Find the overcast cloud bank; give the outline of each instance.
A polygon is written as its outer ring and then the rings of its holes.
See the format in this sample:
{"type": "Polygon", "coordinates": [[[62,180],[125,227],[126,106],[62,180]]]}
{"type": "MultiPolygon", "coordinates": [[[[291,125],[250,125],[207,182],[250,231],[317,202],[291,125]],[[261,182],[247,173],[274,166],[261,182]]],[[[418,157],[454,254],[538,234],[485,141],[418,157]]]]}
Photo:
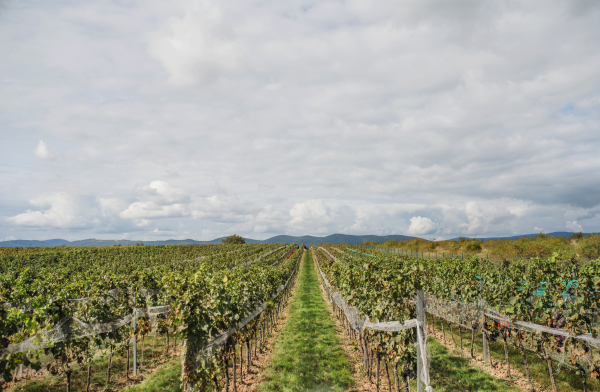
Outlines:
{"type": "Polygon", "coordinates": [[[568,230],[591,232],[600,230],[600,9],[597,1],[434,1],[376,2],[352,1],[224,2],[203,0],[104,2],[8,1],[0,9],[0,47],[5,55],[0,63],[0,179],[0,238],[131,238],[143,240],[171,238],[207,240],[234,233],[259,240],[278,234],[403,234],[447,238],[465,235],[482,237],[568,230]]]}

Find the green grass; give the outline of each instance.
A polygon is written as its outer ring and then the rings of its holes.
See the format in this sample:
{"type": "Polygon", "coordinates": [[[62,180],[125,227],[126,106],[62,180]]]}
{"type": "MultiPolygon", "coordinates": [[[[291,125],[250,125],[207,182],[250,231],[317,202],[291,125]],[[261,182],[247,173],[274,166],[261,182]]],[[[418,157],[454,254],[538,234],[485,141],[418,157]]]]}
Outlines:
{"type": "MultiPolygon", "coordinates": [[[[512,386],[506,381],[498,379],[473,366],[468,359],[456,353],[437,342],[432,338],[428,338],[431,362],[430,365],[430,377],[431,385],[436,392],[474,392],[481,391],[488,392],[495,391],[518,392],[522,390],[512,386]]],[[[385,375],[385,369],[381,369],[380,391],[384,392],[388,391],[387,377],[385,375]]],[[[413,379],[408,381],[412,392],[416,391],[416,380],[413,379]]],[[[392,390],[394,390],[393,369],[390,364],[389,371],[392,384],[392,390]]],[[[353,350],[360,353],[359,345],[354,345],[353,350]]],[[[374,383],[376,377],[374,374],[372,380],[374,383]]]]}
{"type": "MultiPolygon", "coordinates": [[[[513,387],[507,382],[497,379],[478,369],[473,367],[469,363],[469,359],[452,354],[446,347],[438,343],[434,339],[429,339],[429,343],[431,356],[431,363],[430,372],[431,384],[436,392],[453,392],[498,391],[516,392],[521,390],[519,388],[513,387]]],[[[412,384],[413,390],[416,390],[416,383],[413,379],[412,384]]]]}
{"type": "Polygon", "coordinates": [[[340,345],[340,341],[336,333],[334,321],[329,314],[319,286],[316,273],[310,252],[306,252],[300,268],[299,282],[295,296],[290,306],[290,314],[285,327],[276,340],[272,360],[264,373],[264,381],[258,385],[258,390],[262,392],[273,391],[344,391],[354,383],[351,373],[351,367],[347,356],[340,345]]]}
{"type": "MultiPolygon", "coordinates": [[[[111,370],[111,383],[106,384],[108,360],[107,356],[98,354],[92,363],[91,391],[114,391],[121,390],[126,371],[126,352],[114,353],[111,370]]],[[[144,360],[141,375],[148,378],[142,384],[154,385],[152,380],[165,381],[173,373],[180,372],[181,367],[176,358],[167,362],[154,374],[148,374],[146,366],[154,367],[159,357],[164,355],[164,337],[147,336],[145,340],[144,349],[144,360]],[[178,366],[178,370],[171,369],[174,366],[178,366]],[[153,348],[155,338],[157,345],[153,348]]],[[[8,389],[8,392],[26,391],[31,392],[64,392],[66,388],[65,375],[54,376],[48,375],[41,379],[29,380],[20,382],[14,388],[8,389]]],[[[75,364],[71,379],[71,391],[85,391],[87,376],[87,367],[82,369],[75,364]]],[[[176,379],[171,385],[171,389],[167,388],[165,383],[159,384],[165,386],[157,389],[146,388],[137,390],[160,391],[180,391],[178,375],[176,379]]],[[[141,340],[138,344],[138,362],[141,358],[141,340]]],[[[130,363],[130,375],[132,375],[133,361],[131,358],[130,363]]],[[[171,339],[170,345],[174,344],[171,339]]]]}
{"type": "MultiPolygon", "coordinates": [[[[558,390],[562,392],[583,391],[583,385],[581,377],[576,374],[574,370],[564,366],[558,371],[556,362],[553,362],[553,369],[558,390]]],[[[533,352],[526,352],[527,361],[529,365],[531,378],[540,385],[551,390],[551,383],[546,362],[541,360],[533,352]]],[[[522,357],[520,352],[509,345],[509,357],[511,369],[515,368],[525,375],[522,357]]],[[[503,341],[499,340],[491,343],[490,347],[494,363],[501,362],[505,362],[505,357],[503,341]]],[[[597,380],[588,378],[587,383],[587,391],[592,392],[600,392],[600,384],[597,380]]],[[[482,357],[482,341],[481,334],[475,334],[474,351],[482,357]]],[[[471,335],[470,331],[463,330],[463,346],[470,348],[470,341],[471,335]]],[[[453,335],[457,343],[459,343],[458,327],[453,325],[453,335]]],[[[452,341],[448,328],[445,326],[447,343],[452,341]]],[[[434,320],[436,330],[441,331],[441,325],[437,319],[434,320]]],[[[428,321],[431,320],[428,316],[428,321]]]]}
{"type": "Polygon", "coordinates": [[[124,391],[131,392],[180,392],[181,390],[180,382],[181,370],[181,364],[179,358],[176,357],[171,359],[157,370],[151,374],[140,384],[124,389],[124,391]]]}

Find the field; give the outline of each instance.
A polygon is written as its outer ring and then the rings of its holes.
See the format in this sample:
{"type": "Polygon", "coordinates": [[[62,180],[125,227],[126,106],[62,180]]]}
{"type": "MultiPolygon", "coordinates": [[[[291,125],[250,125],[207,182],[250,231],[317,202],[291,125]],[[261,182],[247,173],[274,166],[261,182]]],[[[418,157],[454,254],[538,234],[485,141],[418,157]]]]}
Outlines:
{"type": "Polygon", "coordinates": [[[433,260],[382,248],[326,244],[304,251],[295,244],[266,245],[137,246],[101,248],[4,249],[0,262],[0,351],[5,390],[181,390],[182,386],[204,390],[397,390],[416,390],[430,384],[435,390],[600,390],[599,318],[600,259],[583,260],[565,251],[548,257],[496,261],[471,255],[433,260]],[[426,359],[418,355],[417,341],[428,342],[426,359]],[[419,387],[415,377],[424,371],[428,378],[419,387]]]}
{"type": "Polygon", "coordinates": [[[437,253],[440,258],[443,254],[458,256],[464,255],[469,256],[475,255],[484,258],[498,259],[503,258],[515,259],[519,258],[544,257],[551,257],[556,251],[564,256],[571,256],[580,259],[597,259],[600,255],[600,235],[596,234],[583,235],[575,233],[571,238],[550,236],[540,233],[534,238],[525,237],[515,240],[499,239],[483,241],[475,239],[469,240],[462,237],[459,241],[449,240],[440,241],[420,239],[406,241],[390,241],[379,244],[370,241],[361,245],[365,247],[373,247],[417,252],[426,254],[431,253],[437,253]]]}

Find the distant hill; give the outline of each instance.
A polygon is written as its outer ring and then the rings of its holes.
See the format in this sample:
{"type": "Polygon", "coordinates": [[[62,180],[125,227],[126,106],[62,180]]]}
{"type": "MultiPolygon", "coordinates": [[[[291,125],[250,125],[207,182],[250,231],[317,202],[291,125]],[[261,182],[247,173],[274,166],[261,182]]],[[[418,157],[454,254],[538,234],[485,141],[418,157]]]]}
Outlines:
{"type": "Polygon", "coordinates": [[[336,244],[339,243],[355,245],[359,245],[362,243],[367,241],[384,242],[392,240],[410,240],[416,238],[402,235],[390,235],[386,236],[368,235],[357,235],[333,234],[325,237],[307,236],[294,237],[296,236],[279,235],[259,242],[263,243],[303,243],[309,245],[313,242],[316,246],[321,243],[332,243],[336,244]]]}
{"type": "MultiPolygon", "coordinates": [[[[124,246],[142,243],[146,245],[187,245],[210,244],[220,244],[223,237],[208,241],[198,241],[190,239],[182,240],[148,241],[122,240],[103,240],[91,239],[72,241],[57,239],[43,241],[31,240],[16,240],[0,242],[0,247],[42,247],[59,246],[63,245],[71,247],[76,246],[80,247],[91,246],[110,246],[119,245],[124,246]]],[[[384,242],[392,240],[408,240],[416,238],[402,235],[391,235],[387,236],[365,235],[360,236],[354,235],[335,234],[324,237],[306,236],[296,236],[280,235],[264,240],[245,239],[249,243],[303,243],[309,245],[312,243],[318,244],[323,243],[345,243],[354,245],[358,245],[367,241],[384,242]]]]}
{"type": "Polygon", "coordinates": [[[61,246],[61,245],[69,243],[69,241],[61,239],[54,239],[50,240],[42,241],[44,242],[49,245],[46,246],[61,246]]]}
{"type": "Polygon", "coordinates": [[[55,245],[49,245],[46,241],[28,240],[14,240],[10,241],[6,241],[0,242],[0,247],[38,247],[57,246],[55,245]]]}
{"type": "MultiPolygon", "coordinates": [[[[71,247],[76,246],[80,247],[91,246],[110,246],[119,245],[124,246],[142,243],[146,245],[188,245],[211,244],[220,244],[223,237],[208,241],[197,241],[192,239],[180,240],[150,241],[120,240],[104,240],[90,239],[74,241],[71,242],[63,239],[55,239],[42,241],[34,240],[16,240],[0,242],[0,247],[42,247],[59,246],[63,245],[71,247]]],[[[418,237],[399,235],[378,236],[376,235],[359,235],[333,234],[325,237],[308,236],[298,236],[278,235],[265,240],[257,240],[246,238],[247,243],[303,243],[307,245],[313,243],[317,245],[323,243],[342,243],[356,245],[369,241],[380,243],[392,240],[410,240],[418,237]]],[[[508,237],[500,237],[478,238],[480,240],[503,239],[510,240],[514,240],[525,237],[530,238],[537,236],[537,234],[526,234],[508,237]]],[[[570,237],[575,233],[571,232],[554,232],[546,235],[551,236],[570,237]]],[[[459,237],[452,240],[458,240],[461,238],[472,238],[470,237],[459,237]]],[[[585,236],[590,233],[584,233],[585,236]]]]}
{"type": "Polygon", "coordinates": [[[69,246],[76,246],[80,247],[87,246],[110,246],[119,245],[123,246],[140,244],[142,243],[146,245],[186,245],[209,244],[221,244],[221,238],[210,241],[196,241],[191,239],[181,240],[150,241],[121,240],[105,240],[89,239],[69,242],[64,245],[69,246]]]}
{"type": "MultiPolygon", "coordinates": [[[[508,237],[490,237],[486,238],[470,237],[459,237],[451,239],[457,241],[461,238],[467,238],[469,239],[476,238],[479,240],[485,241],[494,239],[513,240],[524,238],[534,238],[539,234],[530,234],[520,235],[508,237]]],[[[548,236],[563,237],[570,237],[576,233],[572,232],[554,232],[550,233],[543,233],[548,236]]],[[[583,233],[583,235],[588,235],[591,233],[583,233]]]]}
{"type": "Polygon", "coordinates": [[[180,240],[150,241],[113,240],[105,240],[89,239],[74,241],[70,242],[70,241],[58,239],[45,241],[29,240],[16,240],[0,242],[0,247],[48,247],[64,245],[70,247],[103,246],[110,246],[119,245],[123,246],[134,245],[141,243],[149,245],[158,245],[181,244],[189,245],[202,244],[214,244],[221,243],[221,238],[210,241],[180,240]]]}

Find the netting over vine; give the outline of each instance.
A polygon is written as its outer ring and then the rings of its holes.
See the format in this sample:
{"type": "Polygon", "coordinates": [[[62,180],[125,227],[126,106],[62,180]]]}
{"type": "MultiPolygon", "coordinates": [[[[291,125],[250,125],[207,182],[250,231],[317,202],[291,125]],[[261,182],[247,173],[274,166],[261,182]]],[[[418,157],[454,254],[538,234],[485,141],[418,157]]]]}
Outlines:
{"type": "MultiPolygon", "coordinates": [[[[317,268],[325,289],[331,301],[336,307],[342,311],[350,327],[351,328],[363,335],[366,329],[383,332],[398,332],[409,329],[415,328],[417,332],[417,337],[413,344],[419,345],[423,366],[421,376],[421,381],[426,385],[426,391],[432,392],[433,388],[430,385],[429,364],[431,358],[427,343],[427,335],[426,328],[415,319],[406,320],[405,322],[391,321],[374,323],[356,307],[348,306],[343,296],[333,288],[321,269],[318,258],[313,251],[313,256],[317,265],[317,268]]],[[[318,249],[322,251],[331,259],[336,260],[326,249],[319,247],[318,249]]]]}
{"type": "Polygon", "coordinates": [[[118,329],[126,325],[131,324],[134,317],[140,318],[147,317],[153,320],[157,315],[168,313],[171,308],[170,304],[160,306],[149,306],[144,310],[136,307],[131,314],[119,319],[104,323],[87,323],[76,317],[70,316],[63,317],[54,327],[49,330],[37,334],[19,343],[9,344],[6,348],[0,349],[0,356],[5,354],[23,352],[45,348],[53,344],[68,340],[107,333],[118,329]]]}

